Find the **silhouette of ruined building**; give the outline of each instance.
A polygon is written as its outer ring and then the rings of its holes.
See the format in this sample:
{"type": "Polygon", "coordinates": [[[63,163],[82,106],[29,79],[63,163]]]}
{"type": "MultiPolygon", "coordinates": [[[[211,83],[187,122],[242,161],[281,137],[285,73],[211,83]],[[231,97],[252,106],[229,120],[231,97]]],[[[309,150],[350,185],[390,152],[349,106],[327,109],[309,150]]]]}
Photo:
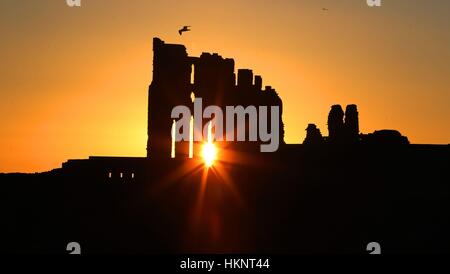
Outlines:
{"type": "MultiPolygon", "coordinates": [[[[252,70],[246,69],[235,70],[234,59],[224,58],[217,54],[203,53],[198,57],[189,57],[184,45],[168,44],[157,38],[153,38],[154,57],[153,62],[153,79],[149,88],[148,103],[148,129],[147,157],[89,157],[89,159],[79,159],[69,160],[62,165],[63,170],[71,174],[88,174],[93,177],[106,178],[110,181],[133,181],[144,176],[164,171],[162,163],[173,165],[183,163],[190,153],[190,142],[176,142],[176,159],[172,159],[172,138],[171,133],[173,122],[171,115],[172,109],[176,106],[187,106],[194,115],[193,97],[202,98],[203,109],[212,104],[223,109],[227,106],[241,106],[245,108],[249,106],[278,106],[280,112],[278,133],[280,144],[284,147],[277,151],[277,157],[297,159],[299,150],[303,146],[295,144],[284,144],[284,125],[282,119],[283,104],[276,91],[270,86],[263,87],[262,76],[254,75],[252,70]],[[147,173],[151,165],[155,165],[153,173],[147,173]]],[[[315,124],[309,124],[306,130],[307,134],[303,145],[334,145],[361,144],[365,145],[384,144],[409,144],[408,139],[397,131],[391,130],[376,131],[371,134],[360,134],[358,110],[356,105],[347,105],[345,113],[340,105],[332,105],[328,118],[328,126],[329,136],[325,138],[315,124]]],[[[230,142],[215,141],[216,146],[220,149],[223,145],[226,149],[239,150],[235,155],[253,156],[252,154],[238,153],[242,151],[260,152],[261,141],[230,142]]],[[[202,156],[199,152],[203,144],[193,143],[193,156],[202,156]]],[[[246,133],[245,140],[249,140],[249,120],[247,115],[245,123],[246,133]]],[[[270,133],[271,118],[269,110],[266,124],[270,133]]],[[[202,129],[209,121],[203,117],[202,129]]],[[[235,141],[237,136],[235,127],[234,131],[235,141]]],[[[224,125],[226,125],[226,115],[224,115],[224,125]]]]}
{"type": "Polygon", "coordinates": [[[360,134],[359,125],[359,116],[357,106],[358,105],[352,104],[346,106],[345,114],[340,104],[332,106],[328,116],[328,126],[329,136],[323,138],[315,124],[309,124],[307,129],[307,135],[303,143],[306,145],[327,143],[337,145],[365,144],[366,145],[402,145],[409,144],[409,140],[406,136],[402,136],[397,130],[379,130],[369,134],[360,134]]]}
{"type": "Polygon", "coordinates": [[[318,145],[323,143],[325,141],[324,140],[320,131],[315,124],[308,124],[307,130],[306,128],[307,133],[306,137],[303,143],[303,144],[308,145],[318,145]]]}
{"type": "MultiPolygon", "coordinates": [[[[274,89],[267,85],[263,91],[261,76],[254,76],[252,70],[244,69],[239,69],[236,77],[234,59],[224,58],[217,54],[202,53],[200,57],[189,57],[184,45],[168,44],[157,38],[153,38],[153,45],[154,58],[153,63],[153,79],[149,88],[148,105],[148,130],[147,157],[171,157],[171,129],[172,125],[171,110],[178,105],[183,105],[189,107],[194,115],[193,98],[202,98],[203,109],[210,105],[216,105],[225,110],[225,106],[255,106],[258,110],[258,106],[278,106],[280,111],[279,123],[280,127],[279,131],[280,143],[284,141],[284,127],[282,119],[282,101],[274,89]]],[[[188,142],[177,142],[176,149],[176,155],[187,155],[189,148],[188,142]]],[[[257,142],[239,142],[233,142],[235,146],[250,146],[255,147],[257,142]]],[[[247,114],[246,129],[247,136],[249,124],[247,114]]],[[[267,118],[270,131],[270,110],[267,118]]],[[[203,126],[210,122],[203,119],[203,126]]],[[[224,116],[224,126],[227,120],[224,116]]]]}

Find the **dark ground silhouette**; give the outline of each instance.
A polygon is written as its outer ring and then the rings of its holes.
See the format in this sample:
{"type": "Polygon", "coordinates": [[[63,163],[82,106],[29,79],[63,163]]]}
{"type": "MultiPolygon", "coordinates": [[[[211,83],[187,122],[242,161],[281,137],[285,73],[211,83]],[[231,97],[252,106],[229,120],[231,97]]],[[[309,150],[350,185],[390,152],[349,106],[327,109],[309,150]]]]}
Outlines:
{"type": "Polygon", "coordinates": [[[197,164],[201,166],[198,173],[188,176],[174,176],[175,171],[187,163],[183,160],[163,160],[115,158],[94,158],[89,161],[72,163],[64,169],[37,175],[0,175],[2,183],[2,252],[65,252],[66,244],[74,240],[82,245],[83,253],[98,252],[115,253],[251,252],[282,253],[363,253],[368,242],[376,241],[381,244],[383,253],[398,252],[449,252],[450,242],[449,234],[450,224],[448,212],[450,198],[448,169],[449,157],[449,146],[435,146],[373,147],[369,146],[343,147],[288,145],[278,153],[258,155],[257,159],[248,155],[249,164],[241,165],[216,164],[226,170],[232,179],[227,181],[209,172],[203,200],[201,194],[202,163],[191,159],[188,170],[193,170],[197,164]],[[134,179],[126,170],[127,165],[133,165],[134,179]],[[120,179],[120,171],[125,172],[120,179]]]}

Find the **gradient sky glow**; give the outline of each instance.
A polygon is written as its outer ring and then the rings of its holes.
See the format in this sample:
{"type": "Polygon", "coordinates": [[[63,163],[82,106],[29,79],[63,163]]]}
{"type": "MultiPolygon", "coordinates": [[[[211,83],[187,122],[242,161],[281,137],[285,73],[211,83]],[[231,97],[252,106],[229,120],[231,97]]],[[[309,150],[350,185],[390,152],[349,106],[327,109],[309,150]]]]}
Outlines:
{"type": "Polygon", "coordinates": [[[231,0],[221,1],[199,0],[82,0],[82,8],[69,8],[63,0],[0,0],[0,172],[29,172],[50,170],[68,159],[85,158],[91,155],[126,156],[145,156],[147,120],[147,91],[152,75],[152,37],[159,37],[167,42],[185,44],[191,56],[198,56],[204,51],[217,53],[235,59],[236,68],[250,68],[263,77],[263,84],[275,86],[284,102],[284,116],[287,143],[299,143],[304,140],[307,123],[316,123],[324,135],[328,134],[326,127],[327,115],[331,104],[358,104],[361,132],[368,133],[380,128],[397,129],[414,143],[450,143],[450,0],[383,0],[380,8],[369,8],[364,0],[251,0],[231,0]],[[183,25],[192,25],[192,32],[180,37],[176,31],[183,25]]]}

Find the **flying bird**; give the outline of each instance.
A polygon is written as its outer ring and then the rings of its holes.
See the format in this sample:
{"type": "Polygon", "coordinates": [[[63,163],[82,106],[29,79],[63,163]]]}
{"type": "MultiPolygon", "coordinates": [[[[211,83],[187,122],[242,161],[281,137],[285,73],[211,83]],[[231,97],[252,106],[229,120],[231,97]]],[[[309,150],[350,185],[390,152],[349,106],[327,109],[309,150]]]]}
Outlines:
{"type": "Polygon", "coordinates": [[[329,11],[329,9],[327,8],[322,8],[323,11],[329,11]]]}
{"type": "Polygon", "coordinates": [[[182,35],[183,32],[191,31],[190,27],[192,26],[185,26],[177,32],[179,32],[179,35],[182,35]]]}

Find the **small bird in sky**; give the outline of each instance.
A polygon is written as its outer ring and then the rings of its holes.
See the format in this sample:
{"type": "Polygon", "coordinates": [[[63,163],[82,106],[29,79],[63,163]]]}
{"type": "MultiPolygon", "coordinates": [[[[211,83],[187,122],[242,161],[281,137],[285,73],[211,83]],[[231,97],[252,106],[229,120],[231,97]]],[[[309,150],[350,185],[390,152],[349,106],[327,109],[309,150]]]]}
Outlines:
{"type": "Polygon", "coordinates": [[[329,9],[327,8],[322,8],[323,11],[329,11],[329,9]]]}
{"type": "Polygon", "coordinates": [[[190,27],[192,26],[185,26],[177,32],[179,32],[179,35],[182,35],[183,32],[191,31],[190,27]]]}

